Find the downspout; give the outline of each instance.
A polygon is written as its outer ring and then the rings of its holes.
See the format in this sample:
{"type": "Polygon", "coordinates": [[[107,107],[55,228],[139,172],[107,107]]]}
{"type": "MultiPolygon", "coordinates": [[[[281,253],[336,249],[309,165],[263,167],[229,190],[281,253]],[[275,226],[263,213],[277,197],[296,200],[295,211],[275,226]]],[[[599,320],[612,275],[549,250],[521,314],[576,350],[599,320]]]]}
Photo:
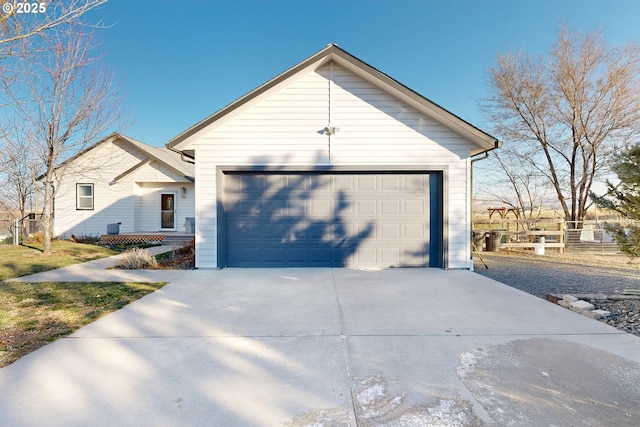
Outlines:
{"type": "Polygon", "coordinates": [[[471,161],[472,165],[475,162],[487,159],[489,155],[489,151],[485,151],[475,156],[484,155],[483,157],[475,159],[472,157],[476,157],[474,156],[472,156],[471,161]]]}
{"type": "MultiPolygon", "coordinates": [[[[470,182],[470,192],[471,190],[470,199],[470,207],[472,210],[473,192],[473,164],[479,161],[486,160],[489,156],[489,152],[501,147],[502,146],[502,142],[496,139],[493,147],[487,150],[477,154],[471,157],[471,161],[470,182]],[[482,157],[473,158],[477,156],[481,156],[482,157]]],[[[473,251],[472,249],[470,255],[471,263],[471,272],[474,268],[473,263],[473,251]]],[[[473,244],[473,221],[471,221],[472,228],[471,233],[471,240],[473,244]]]]}
{"type": "Polygon", "coordinates": [[[164,146],[171,151],[180,154],[181,158],[181,160],[187,163],[194,164],[195,164],[194,159],[192,156],[187,155],[183,152],[179,150],[177,150],[173,148],[168,146],[168,144],[164,146]],[[189,158],[187,159],[184,158],[189,158]]]}

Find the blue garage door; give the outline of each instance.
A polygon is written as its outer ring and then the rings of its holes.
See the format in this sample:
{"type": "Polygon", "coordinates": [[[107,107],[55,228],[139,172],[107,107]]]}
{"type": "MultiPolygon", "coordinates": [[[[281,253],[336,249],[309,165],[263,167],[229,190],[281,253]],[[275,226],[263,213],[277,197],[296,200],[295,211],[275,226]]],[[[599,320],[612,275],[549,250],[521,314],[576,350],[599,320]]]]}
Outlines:
{"type": "Polygon", "coordinates": [[[442,266],[442,179],[439,173],[277,173],[234,172],[224,174],[224,249],[226,266],[258,267],[297,266],[342,266],[367,267],[442,266]]]}

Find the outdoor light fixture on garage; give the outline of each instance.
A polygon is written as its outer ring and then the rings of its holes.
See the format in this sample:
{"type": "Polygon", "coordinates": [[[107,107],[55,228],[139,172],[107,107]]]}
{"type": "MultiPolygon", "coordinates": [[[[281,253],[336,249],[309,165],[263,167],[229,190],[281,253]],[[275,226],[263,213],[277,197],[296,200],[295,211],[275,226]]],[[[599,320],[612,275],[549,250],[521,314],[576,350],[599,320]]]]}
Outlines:
{"type": "Polygon", "coordinates": [[[333,135],[339,131],[340,129],[339,127],[331,126],[333,125],[329,125],[324,128],[324,132],[325,134],[330,136],[333,135]]]}

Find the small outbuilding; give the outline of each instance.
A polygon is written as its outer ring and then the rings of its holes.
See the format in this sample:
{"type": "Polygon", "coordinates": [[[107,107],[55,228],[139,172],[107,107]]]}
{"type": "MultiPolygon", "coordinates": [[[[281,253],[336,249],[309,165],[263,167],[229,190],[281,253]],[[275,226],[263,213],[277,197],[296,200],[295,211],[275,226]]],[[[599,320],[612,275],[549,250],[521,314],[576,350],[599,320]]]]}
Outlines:
{"type": "Polygon", "coordinates": [[[330,45],[173,138],[166,146],[195,161],[196,264],[197,268],[309,266],[471,268],[471,158],[500,146],[498,140],[335,45],[330,45]]]}

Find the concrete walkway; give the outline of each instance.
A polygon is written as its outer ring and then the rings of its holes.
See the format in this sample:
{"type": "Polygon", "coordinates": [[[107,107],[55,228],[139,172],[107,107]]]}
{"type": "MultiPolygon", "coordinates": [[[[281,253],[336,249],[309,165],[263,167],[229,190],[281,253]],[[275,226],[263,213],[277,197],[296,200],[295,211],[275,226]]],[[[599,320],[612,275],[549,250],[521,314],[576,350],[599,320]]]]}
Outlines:
{"type": "MultiPolygon", "coordinates": [[[[185,271],[173,270],[131,270],[111,269],[118,265],[119,261],[123,254],[112,256],[69,266],[57,269],[11,279],[9,281],[22,282],[89,282],[93,281],[100,282],[170,282],[180,277],[185,271]]],[[[146,250],[152,255],[156,255],[162,253],[169,252],[175,248],[170,245],[153,246],[146,250]]]]}
{"type": "MultiPolygon", "coordinates": [[[[472,272],[431,269],[392,269],[379,271],[321,268],[227,270],[160,272],[171,284],[0,370],[0,426],[140,426],[189,426],[212,425],[239,426],[347,426],[602,425],[615,426],[638,425],[640,416],[640,339],[472,272]]],[[[59,271],[40,275],[37,280],[68,280],[85,273],[96,280],[114,280],[118,273],[125,280],[159,280],[156,272],[93,271],[86,265],[63,274],[59,271]]]]}

